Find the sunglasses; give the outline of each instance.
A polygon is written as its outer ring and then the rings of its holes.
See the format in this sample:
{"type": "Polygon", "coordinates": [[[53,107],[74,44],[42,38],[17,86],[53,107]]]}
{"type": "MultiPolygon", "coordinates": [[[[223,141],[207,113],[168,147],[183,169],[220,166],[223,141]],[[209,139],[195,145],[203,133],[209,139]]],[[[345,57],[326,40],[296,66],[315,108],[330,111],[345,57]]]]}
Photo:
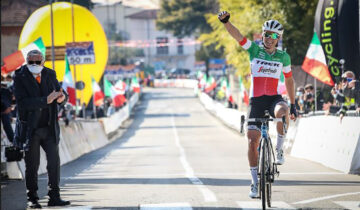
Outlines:
{"type": "Polygon", "coordinates": [[[274,32],[273,33],[267,32],[265,32],[264,35],[265,39],[266,38],[278,39],[280,36],[280,35],[274,32]]]}
{"type": "Polygon", "coordinates": [[[28,65],[29,63],[30,65],[35,64],[40,65],[42,61],[28,61],[28,65]]]}

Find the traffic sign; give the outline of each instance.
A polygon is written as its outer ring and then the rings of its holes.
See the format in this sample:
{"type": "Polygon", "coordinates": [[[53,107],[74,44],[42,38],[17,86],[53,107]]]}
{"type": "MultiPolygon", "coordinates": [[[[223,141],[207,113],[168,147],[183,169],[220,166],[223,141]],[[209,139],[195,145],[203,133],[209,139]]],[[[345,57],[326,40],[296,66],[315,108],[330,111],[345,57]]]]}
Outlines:
{"type": "Polygon", "coordinates": [[[90,64],[95,63],[94,46],[93,42],[73,42],[69,43],[66,43],[66,54],[68,58],[69,62],[69,64],[90,64]]]}

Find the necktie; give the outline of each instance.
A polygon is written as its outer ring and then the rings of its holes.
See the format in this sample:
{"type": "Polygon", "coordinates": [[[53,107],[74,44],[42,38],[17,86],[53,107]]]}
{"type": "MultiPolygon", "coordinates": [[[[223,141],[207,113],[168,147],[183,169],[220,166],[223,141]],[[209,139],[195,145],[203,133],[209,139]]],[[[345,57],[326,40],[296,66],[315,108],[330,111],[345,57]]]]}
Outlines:
{"type": "Polygon", "coordinates": [[[41,80],[41,76],[39,75],[37,77],[36,75],[36,80],[40,85],[41,80]]]}

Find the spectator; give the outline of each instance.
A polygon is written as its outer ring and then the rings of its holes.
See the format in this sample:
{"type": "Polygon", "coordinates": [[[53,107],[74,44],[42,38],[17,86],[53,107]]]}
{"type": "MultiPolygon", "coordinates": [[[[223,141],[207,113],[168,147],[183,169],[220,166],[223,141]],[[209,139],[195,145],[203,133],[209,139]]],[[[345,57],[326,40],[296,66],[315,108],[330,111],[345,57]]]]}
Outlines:
{"type": "Polygon", "coordinates": [[[304,97],[305,91],[303,86],[301,86],[297,88],[297,90],[295,100],[295,105],[297,110],[300,111],[299,113],[303,112],[304,108],[304,97]]]}
{"type": "Polygon", "coordinates": [[[4,130],[9,141],[13,143],[14,133],[13,129],[11,125],[12,115],[12,107],[14,96],[13,97],[12,85],[12,81],[7,81],[5,80],[7,79],[2,77],[1,84],[1,121],[3,125],[4,130]]]}
{"type": "Polygon", "coordinates": [[[356,110],[355,98],[355,94],[350,94],[350,91],[347,90],[353,87],[355,88],[355,82],[356,84],[354,72],[350,71],[345,71],[347,72],[343,73],[341,82],[336,91],[335,96],[336,100],[341,104],[340,112],[339,110],[340,121],[341,123],[348,110],[356,110]],[[346,91],[347,95],[343,95],[346,91]],[[351,83],[351,85],[348,84],[351,83]]]}
{"type": "Polygon", "coordinates": [[[355,99],[356,109],[357,113],[360,114],[360,81],[356,80],[352,80],[352,81],[348,83],[348,84],[344,90],[344,95],[347,97],[353,98],[355,99]]]}
{"type": "Polygon", "coordinates": [[[305,89],[304,98],[303,96],[304,104],[304,110],[305,114],[315,110],[315,102],[314,104],[315,97],[314,92],[314,88],[312,84],[307,84],[304,89],[305,89]]]}
{"type": "Polygon", "coordinates": [[[25,143],[25,177],[27,192],[28,208],[42,208],[38,201],[39,199],[37,192],[38,188],[38,170],[40,162],[40,146],[45,150],[47,161],[48,183],[48,193],[49,197],[48,206],[62,206],[69,205],[70,201],[65,201],[60,198],[60,190],[59,186],[60,176],[59,140],[60,136],[60,131],[57,119],[58,115],[58,106],[66,103],[68,99],[67,94],[61,89],[57,80],[55,71],[43,66],[45,60],[43,54],[37,50],[31,50],[26,57],[27,65],[25,65],[15,72],[14,81],[14,94],[16,98],[17,110],[17,129],[20,128],[19,135],[14,139],[22,144],[25,143]]]}

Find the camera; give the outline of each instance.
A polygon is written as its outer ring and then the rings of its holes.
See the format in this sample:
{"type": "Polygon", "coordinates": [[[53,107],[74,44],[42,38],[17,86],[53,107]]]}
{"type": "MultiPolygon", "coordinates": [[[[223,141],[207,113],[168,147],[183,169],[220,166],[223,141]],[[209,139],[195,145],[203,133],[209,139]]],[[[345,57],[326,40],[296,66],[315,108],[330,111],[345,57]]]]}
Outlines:
{"type": "Polygon", "coordinates": [[[313,96],[311,93],[307,93],[309,94],[306,94],[306,100],[308,100],[314,97],[313,96]]]}
{"type": "Polygon", "coordinates": [[[24,151],[17,147],[13,146],[7,146],[9,147],[5,147],[5,155],[7,162],[20,161],[23,159],[24,155],[24,151]]]}

